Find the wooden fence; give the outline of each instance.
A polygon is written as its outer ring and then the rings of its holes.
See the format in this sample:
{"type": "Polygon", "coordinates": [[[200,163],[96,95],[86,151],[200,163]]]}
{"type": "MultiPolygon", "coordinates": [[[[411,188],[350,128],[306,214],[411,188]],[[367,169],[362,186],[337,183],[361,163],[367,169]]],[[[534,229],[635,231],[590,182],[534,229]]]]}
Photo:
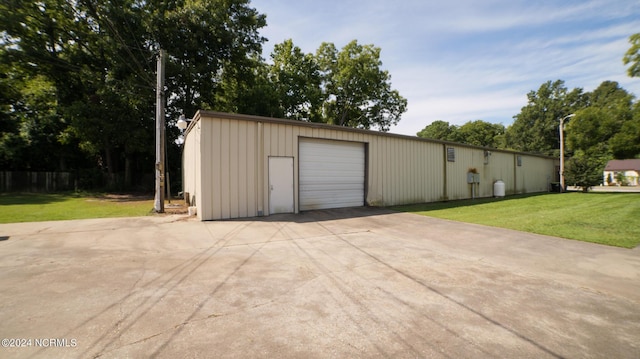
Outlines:
{"type": "Polygon", "coordinates": [[[73,190],[75,186],[75,176],[69,172],[35,172],[13,171],[0,171],[0,192],[48,192],[73,190]]]}

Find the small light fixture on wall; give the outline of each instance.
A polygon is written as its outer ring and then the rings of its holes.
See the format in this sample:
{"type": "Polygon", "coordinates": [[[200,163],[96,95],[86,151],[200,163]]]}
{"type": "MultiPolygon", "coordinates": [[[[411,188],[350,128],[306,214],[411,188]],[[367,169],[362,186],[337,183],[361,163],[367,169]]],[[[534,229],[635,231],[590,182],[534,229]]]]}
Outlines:
{"type": "Polygon", "coordinates": [[[485,150],[484,153],[484,163],[485,165],[489,164],[489,158],[492,154],[491,151],[487,150],[485,150]]]}

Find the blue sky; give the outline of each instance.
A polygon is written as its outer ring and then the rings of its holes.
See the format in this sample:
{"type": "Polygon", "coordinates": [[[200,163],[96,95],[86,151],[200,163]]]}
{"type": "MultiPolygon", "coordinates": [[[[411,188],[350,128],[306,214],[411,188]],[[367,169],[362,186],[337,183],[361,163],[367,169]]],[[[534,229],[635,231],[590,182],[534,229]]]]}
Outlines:
{"type": "Polygon", "coordinates": [[[251,6],[267,16],[267,26],[260,33],[269,40],[264,47],[263,57],[269,59],[273,46],[289,38],[305,52],[315,52],[322,42],[333,42],[339,49],[355,38],[360,44],[373,44],[381,48],[382,68],[389,71],[393,88],[408,100],[408,110],[391,132],[412,135],[434,121],[441,120],[459,125],[478,119],[507,126],[513,122],[513,118],[527,102],[526,94],[547,81],[564,80],[569,90],[578,87],[590,92],[605,80],[616,81],[629,92],[640,97],[640,78],[629,78],[621,59],[629,47],[628,36],[640,31],[640,1],[634,0],[537,0],[449,0],[445,1],[413,0],[386,1],[378,0],[252,0],[251,6]]]}

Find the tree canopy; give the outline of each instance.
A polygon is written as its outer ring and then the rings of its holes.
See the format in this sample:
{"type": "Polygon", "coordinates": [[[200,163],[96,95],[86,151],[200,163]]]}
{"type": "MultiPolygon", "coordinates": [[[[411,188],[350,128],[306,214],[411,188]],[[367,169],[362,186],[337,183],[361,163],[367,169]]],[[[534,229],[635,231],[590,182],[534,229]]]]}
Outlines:
{"type": "Polygon", "coordinates": [[[339,51],[333,43],[323,43],[317,51],[316,57],[320,68],[322,79],[322,87],[324,95],[323,112],[326,122],[337,125],[368,129],[376,127],[383,131],[388,131],[392,125],[397,124],[407,107],[407,100],[402,97],[397,90],[391,89],[390,74],[386,71],[381,70],[380,49],[372,45],[359,45],[355,39],[339,51]]]}
{"type": "MultiPolygon", "coordinates": [[[[159,48],[168,53],[165,82],[169,143],[178,132],[171,126],[180,113],[190,117],[200,108],[318,122],[385,131],[398,122],[408,102],[391,88],[389,73],[381,69],[380,49],[372,45],[360,45],[354,40],[338,51],[333,44],[323,43],[315,54],[305,54],[289,40],[275,46],[269,63],[261,58],[262,44],[267,40],[258,33],[266,24],[266,16],[250,6],[250,0],[195,0],[191,1],[123,0],[119,2],[47,0],[35,2],[7,0],[0,5],[0,165],[9,170],[92,170],[107,173],[111,186],[120,181],[124,187],[132,185],[137,173],[152,172],[154,152],[156,58],[159,48]]],[[[178,149],[169,146],[169,157],[177,158],[178,149]]]]}
{"type": "Polygon", "coordinates": [[[118,2],[45,0],[37,2],[10,0],[0,3],[0,64],[3,68],[0,88],[2,103],[0,149],[0,163],[8,169],[56,170],[94,168],[109,173],[111,185],[115,182],[115,174],[124,171],[124,185],[131,185],[132,171],[145,172],[145,168],[153,166],[155,90],[155,60],[158,49],[163,48],[169,52],[166,81],[168,117],[175,118],[184,111],[189,117],[198,109],[214,109],[222,91],[223,78],[251,78],[254,59],[260,55],[264,40],[257,31],[266,25],[265,17],[249,6],[249,0],[149,1],[124,0],[118,2]]]}
{"type": "Polygon", "coordinates": [[[437,120],[428,125],[423,129],[417,133],[417,136],[423,138],[427,138],[448,141],[458,141],[457,133],[458,127],[449,123],[449,122],[437,120]]]}
{"type": "MultiPolygon", "coordinates": [[[[171,126],[180,113],[190,117],[199,109],[210,109],[386,131],[399,122],[407,107],[407,101],[391,84],[391,74],[382,68],[381,49],[372,44],[363,45],[354,40],[340,48],[332,43],[321,43],[314,53],[304,53],[291,39],[275,45],[268,61],[261,57],[265,39],[259,32],[266,24],[266,16],[252,7],[249,0],[122,0],[117,2],[90,0],[42,0],[37,2],[7,0],[0,3],[0,167],[9,170],[63,170],[107,174],[108,184],[125,188],[146,183],[144,178],[154,171],[155,63],[159,48],[167,51],[166,90],[169,144],[178,131],[171,126]]],[[[572,113],[576,114],[566,126],[566,153],[570,156],[594,158],[601,162],[607,159],[640,157],[640,103],[616,82],[605,81],[592,92],[567,88],[562,80],[548,81],[527,94],[527,102],[508,127],[479,120],[457,126],[439,120],[425,127],[417,136],[495,148],[502,148],[558,156],[558,119],[572,113]]],[[[640,77],[640,33],[630,36],[631,47],[623,57],[630,76],[640,77]]],[[[168,156],[175,171],[179,168],[179,148],[170,145],[168,156]]],[[[89,175],[88,186],[100,185],[89,175]]]]}
{"type": "Polygon", "coordinates": [[[291,119],[316,122],[323,122],[321,106],[323,99],[321,88],[322,79],[319,66],[313,54],[306,54],[289,39],[281,44],[276,44],[271,57],[273,63],[268,74],[268,79],[270,87],[275,94],[277,112],[274,116],[291,119]]]}
{"type": "Polygon", "coordinates": [[[496,148],[504,148],[505,132],[505,127],[500,124],[494,124],[479,120],[474,121],[470,121],[460,126],[452,125],[445,121],[435,121],[416,134],[418,137],[427,138],[464,143],[477,146],[496,148]]]}
{"type": "Polygon", "coordinates": [[[522,108],[520,113],[514,116],[514,123],[506,130],[506,146],[519,151],[532,152],[553,156],[558,156],[559,138],[558,133],[559,119],[574,112],[586,102],[582,89],[577,88],[570,91],[564,86],[564,80],[544,82],[537,91],[532,91],[527,94],[528,104],[522,108]]]}
{"type": "Polygon", "coordinates": [[[514,122],[505,129],[502,125],[494,125],[480,120],[468,122],[460,126],[450,124],[444,121],[435,121],[416,134],[421,137],[458,142],[487,147],[537,153],[555,157],[559,156],[559,132],[560,120],[570,114],[576,115],[564,121],[565,145],[565,156],[569,157],[566,170],[568,183],[576,184],[586,189],[602,181],[602,172],[608,160],[619,159],[640,158],[640,102],[636,101],[634,95],[629,93],[615,81],[604,81],[593,91],[584,93],[579,87],[569,91],[562,80],[544,82],[537,91],[532,91],[527,95],[528,102],[514,118],[514,122]]]}
{"type": "Polygon", "coordinates": [[[387,71],[381,69],[380,49],[372,45],[361,45],[355,40],[350,42],[339,51],[333,43],[322,43],[315,54],[305,53],[289,39],[280,44],[276,44],[271,55],[272,64],[266,65],[267,71],[261,73],[264,77],[261,82],[267,84],[270,93],[251,100],[261,102],[269,102],[264,107],[269,111],[265,115],[297,120],[328,123],[341,126],[388,131],[392,125],[397,124],[407,107],[407,100],[401,96],[398,91],[391,88],[391,77],[387,71]]]}
{"type": "Polygon", "coordinates": [[[623,58],[623,63],[626,65],[630,65],[627,72],[630,77],[640,77],[640,33],[637,33],[630,36],[629,41],[631,43],[631,47],[629,49],[625,54],[623,58]]]}

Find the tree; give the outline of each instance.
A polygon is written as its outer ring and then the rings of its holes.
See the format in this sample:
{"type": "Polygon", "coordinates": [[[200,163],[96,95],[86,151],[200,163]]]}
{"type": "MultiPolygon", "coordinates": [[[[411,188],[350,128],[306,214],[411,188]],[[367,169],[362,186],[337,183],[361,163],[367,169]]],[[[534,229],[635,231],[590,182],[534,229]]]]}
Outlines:
{"type": "Polygon", "coordinates": [[[367,129],[376,127],[383,131],[388,131],[390,126],[398,123],[407,106],[407,100],[401,96],[398,91],[391,89],[390,76],[388,72],[381,70],[380,49],[371,45],[359,45],[355,40],[344,46],[339,53],[333,43],[323,43],[317,51],[316,58],[322,75],[322,88],[324,95],[323,116],[326,122],[337,125],[367,129]]]}
{"type": "MultiPolygon", "coordinates": [[[[259,29],[266,26],[266,17],[249,6],[250,0],[198,0],[194,1],[148,1],[144,10],[147,15],[144,22],[152,47],[165,49],[169,55],[166,84],[168,91],[174,96],[168,97],[168,116],[175,117],[181,113],[191,117],[196,110],[217,108],[216,99],[225,96],[220,86],[225,77],[228,83],[234,82],[241,87],[252,81],[257,58],[262,50],[262,44],[266,39],[259,35],[259,29]]],[[[230,92],[229,96],[238,96],[237,92],[230,92]]]]}
{"type": "Polygon", "coordinates": [[[26,170],[38,169],[43,170],[54,170],[57,166],[64,167],[59,161],[63,161],[65,157],[59,156],[63,146],[58,141],[57,137],[63,125],[56,111],[55,88],[44,76],[22,76],[18,80],[14,74],[8,73],[8,78],[15,96],[12,102],[3,125],[2,135],[0,137],[0,162],[3,168],[26,170]]]}
{"type": "Polygon", "coordinates": [[[77,20],[72,5],[64,1],[46,0],[39,2],[5,1],[0,4],[0,32],[2,36],[0,43],[0,62],[3,66],[4,84],[11,89],[4,98],[10,102],[3,104],[4,111],[3,120],[10,125],[3,132],[0,148],[7,169],[19,169],[42,170],[66,169],[70,155],[74,151],[57,140],[68,125],[64,115],[64,105],[69,104],[79,94],[77,73],[82,67],[75,62],[81,62],[82,46],[88,33],[77,20]]]}
{"type": "Polygon", "coordinates": [[[528,105],[522,108],[520,113],[514,117],[514,122],[506,131],[506,143],[509,148],[520,151],[539,153],[556,157],[559,153],[559,119],[574,112],[584,106],[585,99],[581,89],[575,89],[569,92],[561,79],[554,82],[549,81],[541,85],[538,91],[531,91],[528,95],[528,105]]]}
{"type": "MultiPolygon", "coordinates": [[[[155,98],[155,59],[158,48],[168,49],[169,55],[166,74],[168,117],[173,118],[184,111],[189,117],[198,109],[216,108],[222,89],[222,78],[238,84],[239,91],[229,93],[239,99],[238,92],[251,87],[256,63],[264,39],[258,33],[258,29],[266,25],[265,17],[249,6],[249,0],[140,1],[124,0],[116,2],[49,0],[34,2],[10,0],[0,3],[0,54],[7,73],[16,74],[32,79],[40,78],[51,86],[52,101],[47,108],[29,106],[39,111],[29,118],[46,117],[60,125],[51,127],[51,134],[61,148],[78,147],[114,180],[116,173],[125,169],[125,182],[132,178],[131,169],[137,165],[141,172],[153,167],[153,137],[155,98]]],[[[3,106],[3,122],[16,121],[21,116],[17,106],[20,98],[0,87],[6,97],[12,101],[11,106],[3,106]]],[[[16,136],[2,134],[0,153],[9,154],[8,144],[15,144],[16,136]]],[[[65,151],[50,151],[50,154],[65,155],[65,151]]],[[[65,163],[65,161],[47,161],[47,163],[65,163]]]]}
{"type": "Polygon", "coordinates": [[[504,141],[505,129],[503,125],[499,124],[493,124],[480,120],[466,122],[461,126],[451,125],[445,121],[435,121],[416,134],[419,137],[427,138],[464,143],[477,146],[496,148],[504,148],[504,141]]]}
{"type": "Polygon", "coordinates": [[[640,158],[640,102],[635,102],[633,114],[631,119],[622,124],[620,131],[612,136],[609,141],[609,146],[614,158],[619,159],[623,159],[640,158]]]}
{"type": "Polygon", "coordinates": [[[603,180],[602,175],[606,162],[606,158],[595,156],[582,154],[578,154],[567,161],[566,169],[565,173],[566,183],[580,187],[581,187],[583,192],[587,192],[593,186],[601,184],[603,180]]]}
{"type": "Polygon", "coordinates": [[[630,36],[629,41],[631,44],[631,46],[624,56],[623,59],[623,64],[627,65],[631,64],[627,71],[628,75],[631,77],[640,77],[640,33],[637,33],[630,36]]]}
{"type": "Polygon", "coordinates": [[[323,100],[323,95],[321,91],[321,79],[319,67],[313,55],[306,54],[289,39],[282,43],[275,45],[274,50],[271,56],[273,63],[270,67],[269,78],[272,84],[272,88],[277,97],[279,112],[279,117],[315,122],[322,122],[321,108],[323,100]]]}
{"type": "Polygon", "coordinates": [[[218,111],[282,118],[284,115],[279,106],[279,98],[269,78],[270,66],[262,61],[262,59],[255,58],[253,68],[245,72],[241,75],[230,71],[225,71],[221,77],[216,94],[215,107],[218,111]]]}
{"type": "Polygon", "coordinates": [[[573,151],[581,151],[587,154],[614,158],[613,147],[619,155],[625,152],[624,148],[629,148],[625,142],[633,138],[633,96],[619,86],[617,82],[605,81],[592,92],[585,94],[587,107],[575,112],[576,116],[567,124],[566,129],[567,148],[573,151]]]}
{"type": "Polygon", "coordinates": [[[425,138],[448,141],[457,141],[457,136],[458,126],[452,125],[445,121],[437,120],[428,125],[417,134],[418,137],[425,138]]]}
{"type": "Polygon", "coordinates": [[[503,125],[499,124],[493,124],[480,120],[470,121],[459,127],[457,134],[457,141],[468,144],[478,146],[496,148],[503,148],[503,144],[505,129],[503,125]]]}

